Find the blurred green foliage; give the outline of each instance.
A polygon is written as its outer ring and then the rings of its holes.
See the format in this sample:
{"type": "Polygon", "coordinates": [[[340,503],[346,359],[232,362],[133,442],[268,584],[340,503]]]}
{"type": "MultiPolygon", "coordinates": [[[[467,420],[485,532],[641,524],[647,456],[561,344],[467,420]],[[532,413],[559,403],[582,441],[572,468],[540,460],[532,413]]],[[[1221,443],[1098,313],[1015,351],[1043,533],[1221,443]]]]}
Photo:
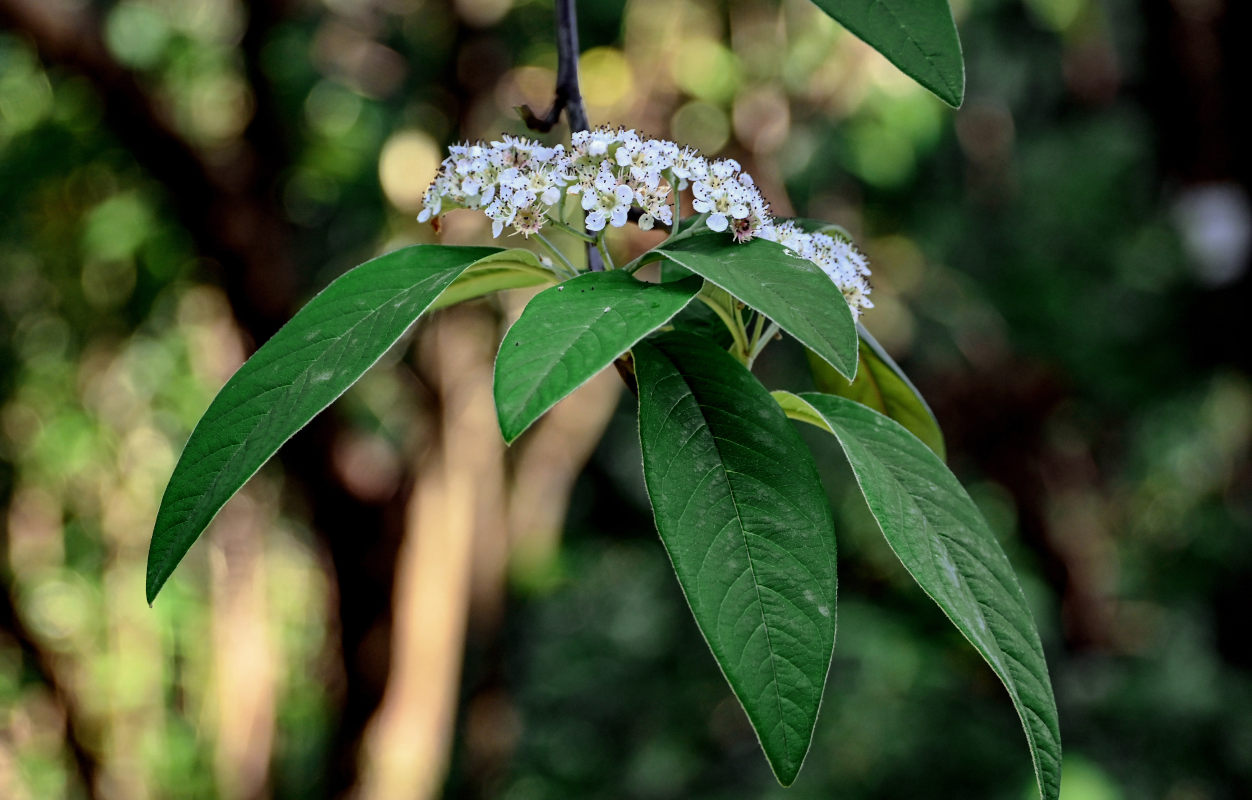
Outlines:
{"type": "MultiPolygon", "coordinates": [[[[967,106],[953,113],[802,0],[583,2],[583,82],[593,121],[622,123],[743,159],[781,212],[828,219],[850,228],[874,261],[877,308],[865,321],[935,405],[951,455],[1020,571],[1042,630],[1061,710],[1067,800],[1239,798],[1252,786],[1252,659],[1244,616],[1252,573],[1252,377],[1197,324],[1226,289],[1204,283],[1183,246],[1172,207],[1183,179],[1146,79],[1182,56],[1150,47],[1147,6],[1130,0],[971,0],[955,4],[968,64],[967,106]]],[[[282,472],[263,471],[236,508],[246,539],[208,538],[149,611],[143,604],[143,559],[159,495],[191,426],[250,345],[234,325],[216,273],[172,208],[183,187],[158,183],[119,142],[93,79],[40,56],[26,32],[0,27],[0,496],[5,589],[43,663],[9,631],[0,631],[0,797],[85,797],[66,732],[66,707],[82,722],[77,737],[99,766],[100,797],[137,797],[323,796],[322,768],[337,725],[333,579],[299,509],[282,505],[282,472]],[[247,762],[235,740],[264,756],[259,784],[224,766],[247,762]],[[239,675],[268,680],[270,699],[245,694],[239,675]],[[241,735],[237,719],[251,712],[271,728],[241,735]]],[[[836,489],[848,475],[832,454],[824,467],[841,524],[841,628],[814,748],[793,790],[779,789],[691,621],[651,524],[638,470],[636,430],[622,408],[577,486],[560,560],[514,585],[503,629],[469,643],[446,795],[506,797],[1027,798],[1033,789],[1015,718],[992,675],[900,570],[852,497],[836,489]]],[[[304,294],[376,251],[434,236],[412,216],[445,142],[522,130],[512,106],[547,107],[555,62],[549,5],[535,0],[338,0],[296,5],[267,32],[251,73],[241,48],[249,7],[225,0],[96,3],[108,52],[158,101],[174,129],[209,162],[234,147],[262,101],[273,104],[289,151],[274,196],[291,226],[304,294]]],[[[421,437],[400,383],[382,374],[345,399],[351,420],[397,439],[421,437]]],[[[804,384],[804,356],[781,345],[760,371],[772,388],[804,384]]],[[[458,236],[487,236],[463,220],[458,236]]]]}

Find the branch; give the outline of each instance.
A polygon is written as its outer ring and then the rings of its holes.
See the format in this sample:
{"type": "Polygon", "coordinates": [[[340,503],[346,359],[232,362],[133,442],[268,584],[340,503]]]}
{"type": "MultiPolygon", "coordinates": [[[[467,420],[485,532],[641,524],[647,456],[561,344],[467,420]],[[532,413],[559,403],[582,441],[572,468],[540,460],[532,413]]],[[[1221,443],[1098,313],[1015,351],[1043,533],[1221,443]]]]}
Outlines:
{"type": "MultiPolygon", "coordinates": [[[[529,106],[523,105],[516,109],[528,128],[540,132],[549,132],[559,119],[561,112],[565,112],[571,132],[589,130],[589,124],[580,89],[578,71],[579,46],[575,0],[555,0],[558,55],[558,67],[554,103],[550,110],[542,117],[536,116],[529,106]]],[[[594,245],[588,244],[586,248],[587,263],[591,271],[604,271],[604,263],[600,253],[594,245]]]]}
{"type": "Polygon", "coordinates": [[[580,89],[578,71],[579,46],[575,0],[555,0],[558,55],[558,68],[554,103],[550,110],[540,118],[527,106],[520,106],[517,110],[530,129],[545,133],[550,131],[564,110],[572,132],[589,130],[589,124],[580,89]]]}
{"type": "Polygon", "coordinates": [[[579,46],[575,0],[556,0],[557,36],[559,59],[558,63],[557,92],[558,101],[563,99],[566,107],[567,118],[572,131],[584,131],[590,128],[579,85],[578,66],[579,46]]]}

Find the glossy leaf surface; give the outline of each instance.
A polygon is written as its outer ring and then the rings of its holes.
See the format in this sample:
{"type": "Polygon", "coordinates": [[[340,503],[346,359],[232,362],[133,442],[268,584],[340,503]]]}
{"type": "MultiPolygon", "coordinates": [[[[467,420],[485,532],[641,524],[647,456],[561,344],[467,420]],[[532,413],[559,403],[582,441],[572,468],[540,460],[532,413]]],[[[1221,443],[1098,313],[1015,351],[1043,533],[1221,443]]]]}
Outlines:
{"type": "Polygon", "coordinates": [[[345,273],[309,302],[230,378],[199,421],[178,461],[160,504],[148,557],[146,592],[150,603],[188,550],[227,500],[279,449],[288,439],[361,377],[404,333],[452,282],[474,263],[500,252],[497,248],[417,245],[380,256],[345,273]]]}
{"type": "Polygon", "coordinates": [[[791,254],[778,243],[757,239],[739,245],[725,235],[711,234],[684,239],[656,252],[708,280],[777,323],[782,329],[807,346],[848,379],[854,378],[857,364],[858,339],[851,312],[840,290],[815,263],[791,254]]]}
{"type": "Polygon", "coordinates": [[[1057,710],[1043,651],[1030,609],[1008,560],[990,528],[958,480],[929,448],[895,421],[850,400],[823,394],[774,392],[775,398],[791,416],[813,423],[834,434],[847,457],[871,511],[890,546],[915,581],[930,596],[986,660],[1006,688],[1023,724],[1041,795],[1046,800],[1059,797],[1061,750],[1057,710]]]}
{"type": "Polygon", "coordinates": [[[883,55],[903,72],[953,107],[959,107],[964,99],[965,79],[964,62],[958,33],[947,0],[813,0],[815,4],[854,34],[883,55]]]}
{"type": "Polygon", "coordinates": [[[832,516],[811,454],[763,386],[737,361],[709,341],[683,333],[670,333],[641,343],[634,349],[645,479],[658,530],[696,620],[724,674],[751,721],[775,775],[784,786],[793,782],[809,747],[832,654],[835,631],[836,573],[832,516]]]}
{"type": "Polygon", "coordinates": [[[654,330],[668,322],[698,293],[704,281],[695,276],[664,284],[647,284],[622,271],[586,273],[535,295],[505,337],[495,363],[494,393],[500,427],[506,441],[511,443],[539,417],[654,330]]]}

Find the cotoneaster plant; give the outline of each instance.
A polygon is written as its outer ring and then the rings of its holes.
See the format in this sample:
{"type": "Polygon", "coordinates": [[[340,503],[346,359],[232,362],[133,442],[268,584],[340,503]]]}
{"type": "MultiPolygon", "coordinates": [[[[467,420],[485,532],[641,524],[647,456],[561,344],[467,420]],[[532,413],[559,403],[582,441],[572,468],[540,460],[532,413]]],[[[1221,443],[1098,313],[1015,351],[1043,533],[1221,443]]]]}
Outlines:
{"type": "MultiPolygon", "coordinates": [[[[554,405],[606,367],[616,366],[637,397],[643,474],[658,531],[700,631],[755,730],[772,771],[784,786],[793,783],[809,748],[832,656],[836,623],[836,530],[814,459],[789,418],[817,426],[842,453],[880,530],[907,571],[984,658],[1004,686],[1021,719],[1042,799],[1059,797],[1061,750],[1055,702],[1036,626],[1010,564],[975,504],[945,465],[942,433],[928,407],[906,376],[858,321],[872,305],[868,262],[841,228],[816,221],[776,219],[749,175],[732,159],[709,160],[689,148],[622,128],[587,129],[578,90],[572,1],[557,2],[561,62],[556,104],[545,120],[521,110],[536,129],[548,129],[564,109],[574,129],[568,146],[515,137],[453,146],[428,191],[419,220],[433,222],[456,208],[486,214],[495,237],[510,233],[538,243],[544,254],[520,248],[414,245],[380,256],[344,274],[315,297],[251,357],[222,388],[191,435],[163,496],[148,557],[147,596],[151,603],[186,552],[229,498],[296,432],[352,385],[428,311],[505,289],[542,286],[504,337],[495,362],[494,395],[502,436],[511,444],[554,405]],[[785,333],[806,347],[823,393],[769,392],[750,371],[768,343],[785,333]],[[604,232],[630,223],[669,231],[664,242],[620,266],[611,259],[604,232]],[[553,236],[572,237],[585,246],[585,258],[568,256],[553,236]],[[659,280],[641,280],[639,269],[658,262],[659,280]]],[[[960,102],[964,72],[950,14],[942,0],[847,3],[819,0],[821,6],[950,103],[960,102]]]]}

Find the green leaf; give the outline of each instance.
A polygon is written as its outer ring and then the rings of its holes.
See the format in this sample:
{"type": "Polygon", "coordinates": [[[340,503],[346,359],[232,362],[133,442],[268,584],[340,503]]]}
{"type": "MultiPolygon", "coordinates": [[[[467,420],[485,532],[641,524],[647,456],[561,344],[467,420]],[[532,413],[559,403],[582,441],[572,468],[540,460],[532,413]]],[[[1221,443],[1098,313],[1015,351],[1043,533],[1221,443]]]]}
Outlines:
{"type": "Polygon", "coordinates": [[[1057,711],[1042,647],[1029,607],[1008,560],[991,530],[957,479],[931,450],[899,424],[849,399],[814,393],[798,395],[775,391],[774,397],[790,416],[815,424],[835,435],[849,461],[868,506],[894,552],[917,583],[931,597],[986,660],[1007,689],[1024,727],[1042,799],[1049,800],[1059,797],[1061,750],[1057,711]]]}
{"type": "Polygon", "coordinates": [[[148,557],[146,589],[149,604],[197,538],[229,498],[293,435],[341,394],[374,364],[457,277],[474,263],[499,252],[498,248],[418,245],[392,252],[363,264],[341,276],[308,303],[230,378],[199,421],[180,457],[160,504],[148,557]]]}
{"type": "Polygon", "coordinates": [[[776,403],[751,373],[717,345],[689,334],[671,333],[638,344],[633,351],[639,391],[639,420],[645,479],[658,529],[684,593],[702,633],[755,730],[776,777],[784,786],[793,783],[810,744],[834,644],[836,595],[835,544],[832,518],[813,458],[776,403]]]}
{"type": "Polygon", "coordinates": [[[794,255],[777,243],[759,239],[739,244],[722,234],[710,234],[684,239],[655,252],[699,275],[763,314],[820,356],[851,381],[856,374],[858,341],[853,318],[842,293],[829,277],[814,263],[794,255]]]}
{"type": "Polygon", "coordinates": [[[813,0],[816,5],[869,45],[878,51],[905,73],[953,107],[959,107],[963,101],[965,86],[965,71],[960,41],[951,11],[946,0],[813,0]]]}
{"type": "Polygon", "coordinates": [[[679,312],[699,291],[704,281],[693,276],[680,281],[662,284],[648,284],[620,271],[587,273],[541,292],[533,298],[503,339],[495,365],[494,393],[500,427],[506,441],[511,443],[553,406],[679,312]]]}
{"type": "Polygon", "coordinates": [[[476,263],[459,276],[438,298],[431,306],[431,310],[442,308],[502,290],[528,287],[557,282],[557,278],[553,272],[542,264],[532,252],[521,249],[511,249],[494,254],[476,263]]]}
{"type": "Polygon", "coordinates": [[[710,340],[716,343],[724,350],[730,350],[734,344],[734,337],[716,312],[704,302],[691,302],[668,323],[675,330],[684,331],[710,340]]]}
{"type": "Polygon", "coordinates": [[[933,412],[912,383],[890,356],[862,325],[857,325],[860,342],[860,363],[856,379],[850,383],[809,350],[808,355],[816,386],[822,392],[848,398],[871,408],[897,421],[926,444],[942,459],[947,458],[943,436],[933,412]]]}

